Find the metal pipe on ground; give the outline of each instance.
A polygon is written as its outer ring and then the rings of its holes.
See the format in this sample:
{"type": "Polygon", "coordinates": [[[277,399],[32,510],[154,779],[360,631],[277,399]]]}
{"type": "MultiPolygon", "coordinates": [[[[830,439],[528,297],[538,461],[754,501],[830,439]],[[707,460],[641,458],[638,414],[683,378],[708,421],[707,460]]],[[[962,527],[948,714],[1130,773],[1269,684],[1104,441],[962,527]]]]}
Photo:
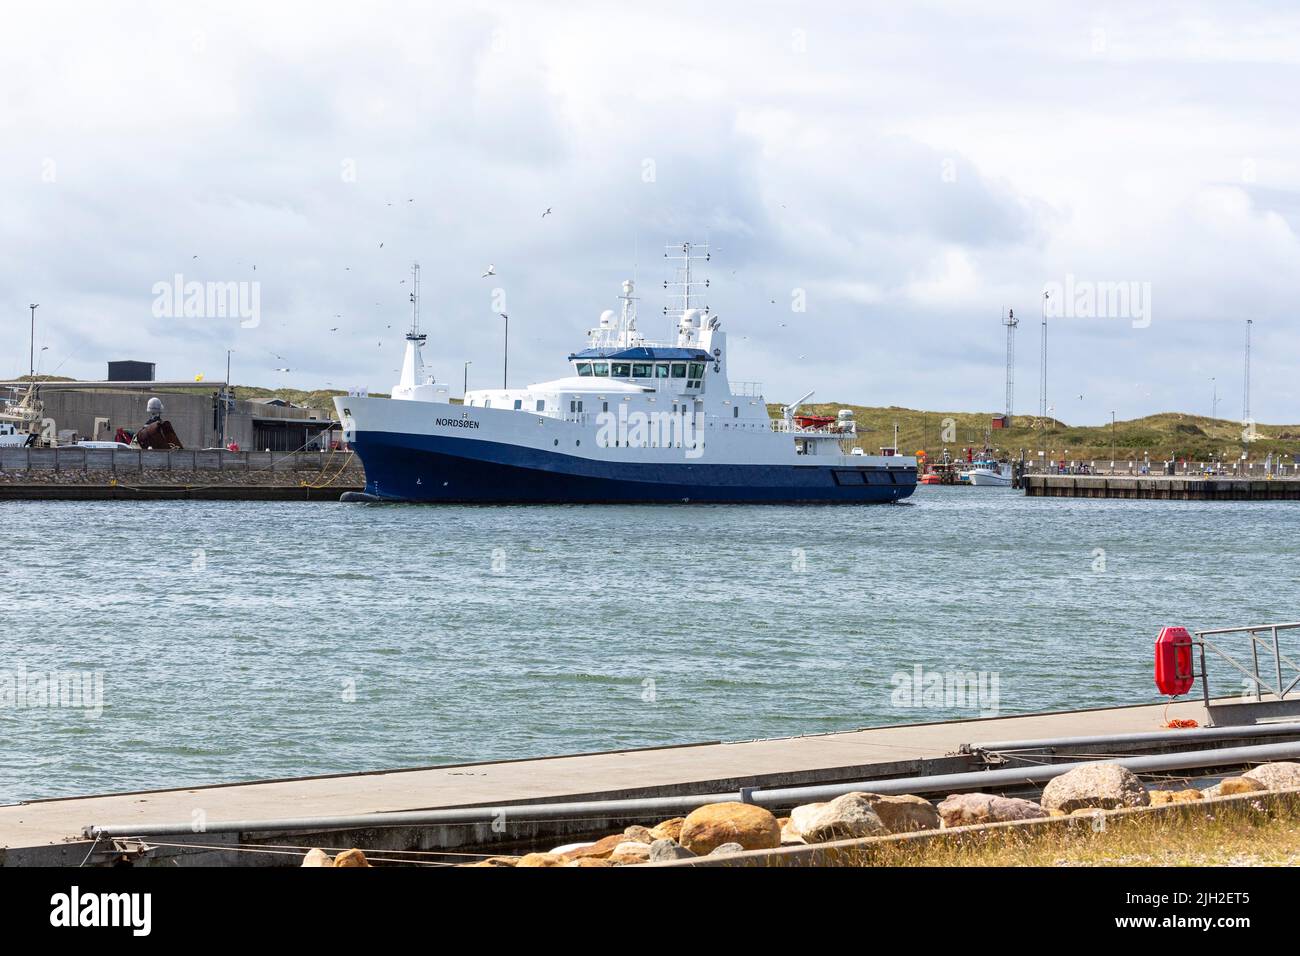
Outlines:
{"type": "MultiPolygon", "coordinates": [[[[771,808],[825,801],[858,790],[888,795],[961,792],[1043,783],[1074,768],[1099,762],[1087,760],[1049,765],[873,781],[868,780],[836,784],[669,797],[461,808],[323,817],[247,820],[207,823],[203,834],[330,830],[374,827],[490,824],[504,816],[533,820],[643,814],[648,818],[689,811],[706,804],[729,801],[744,801],[771,808]]],[[[1118,757],[1104,762],[1119,764],[1138,774],[1300,759],[1300,742],[1294,742],[1135,757],[1118,757]]],[[[87,838],[194,835],[191,821],[171,824],[89,825],[82,829],[87,838]]]]}
{"type": "Polygon", "coordinates": [[[1192,728],[1175,731],[1051,738],[1011,741],[1001,741],[963,744],[959,751],[965,755],[976,751],[995,752],[1019,751],[1118,744],[1156,744],[1165,742],[1196,741],[1204,742],[1242,738],[1300,736],[1300,723],[1279,723],[1215,728],[1192,728]]]}

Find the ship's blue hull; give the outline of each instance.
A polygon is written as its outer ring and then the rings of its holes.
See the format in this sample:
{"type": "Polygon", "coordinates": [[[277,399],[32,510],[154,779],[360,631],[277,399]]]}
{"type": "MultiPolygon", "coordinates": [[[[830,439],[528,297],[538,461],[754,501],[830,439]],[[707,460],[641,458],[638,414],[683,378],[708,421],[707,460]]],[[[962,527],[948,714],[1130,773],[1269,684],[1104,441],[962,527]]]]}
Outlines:
{"type": "Polygon", "coordinates": [[[608,462],[494,442],[450,437],[360,431],[351,442],[366,468],[366,498],[376,500],[440,503],[880,503],[897,501],[912,494],[916,485],[916,469],[848,466],[711,464],[704,461],[653,463],[608,462]]]}

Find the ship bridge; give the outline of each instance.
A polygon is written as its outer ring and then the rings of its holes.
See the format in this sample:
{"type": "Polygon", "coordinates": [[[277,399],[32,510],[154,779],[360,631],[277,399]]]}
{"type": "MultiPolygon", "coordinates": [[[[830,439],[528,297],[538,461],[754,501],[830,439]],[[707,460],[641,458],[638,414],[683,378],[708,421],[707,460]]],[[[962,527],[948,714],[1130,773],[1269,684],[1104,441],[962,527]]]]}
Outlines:
{"type": "Polygon", "coordinates": [[[579,378],[610,378],[639,385],[644,388],[658,390],[671,384],[681,391],[696,391],[702,388],[705,370],[712,357],[702,349],[655,346],[639,346],[628,348],[590,348],[568,356],[579,378]]]}

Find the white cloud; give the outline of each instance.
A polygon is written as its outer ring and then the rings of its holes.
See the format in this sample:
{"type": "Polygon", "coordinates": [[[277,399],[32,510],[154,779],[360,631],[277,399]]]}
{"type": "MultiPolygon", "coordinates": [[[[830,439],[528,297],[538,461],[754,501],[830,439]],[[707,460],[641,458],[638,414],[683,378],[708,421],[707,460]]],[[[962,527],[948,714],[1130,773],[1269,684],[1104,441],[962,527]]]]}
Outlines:
{"type": "MultiPolygon", "coordinates": [[[[714,242],[712,304],[739,334],[736,373],[783,397],[816,385],[821,397],[927,407],[999,408],[1004,308],[1022,314],[1021,356],[1035,354],[1038,290],[1066,276],[1153,283],[1153,326],[1139,331],[1121,322],[1063,323],[1052,331],[1053,391],[1066,418],[1087,421],[1197,405],[1211,374],[1231,395],[1244,317],[1256,319],[1255,414],[1263,420],[1294,421],[1300,153],[1292,103],[1300,66],[1296,13],[1284,5],[1174,4],[1072,11],[1026,3],[993,9],[951,3],[865,11],[855,4],[813,3],[786,10],[734,3],[626,8],[490,3],[437,11],[414,5],[225,4],[191,8],[158,3],[120,9],[51,4],[9,10],[0,52],[0,167],[8,185],[0,228],[0,376],[25,371],[26,302],[41,301],[39,335],[48,369],[95,378],[110,357],[154,359],[165,376],[217,375],[230,346],[240,382],[388,386],[399,360],[410,260],[421,259],[432,365],[452,381],[468,359],[475,373],[498,366],[500,339],[489,290],[506,288],[517,377],[547,379],[634,269],[641,281],[643,328],[657,328],[663,244],[687,238],[714,242]],[[153,319],[150,288],[179,271],[198,279],[261,281],[263,325],[153,319]],[[808,313],[790,313],[791,289],[808,290],[808,313]],[[806,368],[791,369],[790,350],[809,355],[806,368]],[[498,265],[494,283],[478,278],[488,261],[498,265]]],[[[1037,389],[1035,362],[1020,361],[1017,405],[1033,408],[1037,389]]]]}

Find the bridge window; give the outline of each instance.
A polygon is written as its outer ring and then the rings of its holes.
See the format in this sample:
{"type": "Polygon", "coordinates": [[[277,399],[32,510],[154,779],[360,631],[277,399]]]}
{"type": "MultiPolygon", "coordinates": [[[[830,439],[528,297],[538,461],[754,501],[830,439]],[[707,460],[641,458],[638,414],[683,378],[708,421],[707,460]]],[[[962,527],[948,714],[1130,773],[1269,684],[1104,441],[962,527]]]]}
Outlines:
{"type": "Polygon", "coordinates": [[[536,412],[545,412],[545,400],[538,400],[536,403],[536,412]]]}
{"type": "Polygon", "coordinates": [[[593,374],[598,377],[609,375],[609,364],[605,362],[595,362],[593,365],[593,374]]]}
{"type": "Polygon", "coordinates": [[[612,363],[612,377],[623,378],[631,377],[631,367],[630,363],[612,363]]]}
{"type": "Polygon", "coordinates": [[[668,363],[657,363],[655,367],[655,377],[658,379],[668,379],[670,372],[670,367],[668,363]]]}
{"type": "Polygon", "coordinates": [[[592,375],[592,366],[590,362],[580,362],[576,364],[577,368],[577,372],[579,376],[587,377],[592,375]]]}
{"type": "Polygon", "coordinates": [[[671,364],[671,372],[672,378],[679,379],[686,378],[687,368],[686,363],[680,362],[671,364]]]}
{"type": "Polygon", "coordinates": [[[653,364],[649,363],[633,363],[632,377],[637,378],[649,378],[653,377],[653,364]]]}

